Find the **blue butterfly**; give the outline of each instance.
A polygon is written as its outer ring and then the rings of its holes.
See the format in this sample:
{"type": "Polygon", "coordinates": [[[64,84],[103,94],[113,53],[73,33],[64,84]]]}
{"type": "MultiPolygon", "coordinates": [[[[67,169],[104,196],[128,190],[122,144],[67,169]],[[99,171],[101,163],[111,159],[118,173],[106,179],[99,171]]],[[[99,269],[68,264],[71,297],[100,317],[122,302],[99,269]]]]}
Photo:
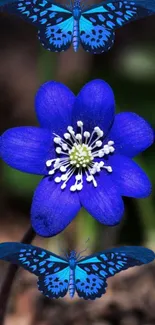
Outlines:
{"type": "Polygon", "coordinates": [[[121,271],[129,268],[130,267],[146,264],[153,261],[155,258],[154,252],[147,248],[136,246],[128,246],[110,249],[104,251],[84,258],[79,254],[72,250],[69,255],[65,253],[65,257],[61,257],[41,248],[26,244],[10,242],[11,243],[4,243],[0,244],[0,259],[11,262],[21,266],[25,269],[38,276],[38,288],[46,297],[55,298],[64,297],[68,291],[71,298],[72,298],[76,292],[81,298],[94,300],[106,292],[107,283],[106,282],[107,278],[112,276],[121,271]]]}
{"type": "MultiPolygon", "coordinates": [[[[121,27],[127,23],[155,13],[155,0],[106,0],[97,5],[85,8],[84,4],[80,3],[80,0],[74,0],[74,3],[67,4],[64,6],[53,3],[52,0],[16,0],[12,0],[12,4],[9,4],[5,7],[8,12],[17,14],[33,24],[38,28],[38,37],[44,47],[50,51],[59,52],[67,50],[72,42],[74,51],[77,52],[80,44],[88,52],[98,54],[108,50],[111,48],[114,42],[114,29],[121,27]]],[[[11,0],[1,0],[2,4],[10,2],[11,0]]]]}

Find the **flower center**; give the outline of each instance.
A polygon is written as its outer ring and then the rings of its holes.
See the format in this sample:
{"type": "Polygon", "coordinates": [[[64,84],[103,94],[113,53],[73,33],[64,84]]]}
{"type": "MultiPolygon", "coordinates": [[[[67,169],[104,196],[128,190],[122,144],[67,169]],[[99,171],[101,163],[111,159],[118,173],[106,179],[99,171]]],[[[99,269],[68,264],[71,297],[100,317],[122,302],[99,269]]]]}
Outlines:
{"type": "Polygon", "coordinates": [[[85,168],[90,164],[93,159],[94,159],[90,149],[89,146],[83,143],[84,144],[79,144],[75,143],[70,151],[69,155],[70,159],[70,164],[77,167],[78,168],[82,167],[85,168]]]}
{"type": "Polygon", "coordinates": [[[61,183],[62,181],[61,190],[65,189],[70,178],[74,175],[75,179],[75,183],[69,188],[73,192],[82,190],[83,186],[84,176],[86,181],[90,183],[92,182],[95,188],[97,186],[97,182],[94,175],[100,173],[103,168],[110,173],[112,172],[112,167],[106,164],[107,160],[103,162],[103,156],[107,157],[109,154],[113,153],[115,149],[113,141],[108,141],[108,143],[103,145],[103,139],[104,133],[99,127],[95,127],[92,133],[83,130],[83,121],[77,121],[77,126],[80,132],[75,133],[72,126],[68,126],[67,130],[68,132],[64,133],[63,138],[58,135],[54,134],[54,142],[56,146],[56,152],[58,156],[57,158],[46,161],[46,165],[48,170],[48,175],[54,175],[58,171],[60,172],[60,176],[55,177],[54,181],[57,183],[61,183]]]}

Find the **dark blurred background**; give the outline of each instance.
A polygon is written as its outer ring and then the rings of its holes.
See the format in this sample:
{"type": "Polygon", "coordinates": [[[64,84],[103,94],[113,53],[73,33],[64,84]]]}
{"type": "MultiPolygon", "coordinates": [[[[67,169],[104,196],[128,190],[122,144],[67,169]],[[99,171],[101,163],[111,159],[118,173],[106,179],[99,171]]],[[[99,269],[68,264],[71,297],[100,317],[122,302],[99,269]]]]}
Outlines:
{"type": "MultiPolygon", "coordinates": [[[[76,94],[86,82],[92,79],[101,78],[107,81],[112,87],[116,96],[117,111],[133,111],[144,117],[155,128],[155,16],[148,17],[139,21],[134,22],[116,31],[116,37],[114,46],[110,51],[101,55],[93,55],[86,53],[81,49],[76,53],[71,49],[62,54],[50,53],[42,48],[37,38],[37,32],[35,28],[16,17],[1,12],[0,17],[0,128],[1,134],[10,127],[26,125],[37,125],[34,109],[34,97],[39,85],[48,80],[55,80],[66,83],[76,94]]],[[[124,272],[108,281],[109,285],[106,295],[94,302],[85,302],[78,298],[72,301],[68,299],[50,300],[45,298],[37,291],[36,278],[25,271],[19,271],[12,293],[8,310],[8,315],[5,325],[65,325],[69,324],[78,325],[142,325],[148,325],[155,324],[155,265],[137,268],[124,272]]],[[[123,244],[138,245],[142,244],[155,250],[155,169],[154,165],[155,157],[153,146],[136,159],[152,180],[153,192],[149,198],[141,200],[125,199],[125,214],[121,224],[113,228],[107,228],[99,224],[90,216],[85,211],[81,211],[75,221],[60,235],[48,240],[36,236],[33,243],[44,247],[60,255],[61,248],[82,250],[86,245],[88,254],[111,246],[123,244]],[[84,244],[89,236],[89,242],[84,244]]],[[[0,161],[0,168],[0,242],[7,241],[19,241],[30,225],[29,213],[34,189],[39,181],[40,177],[22,173],[12,169],[0,161]]],[[[8,264],[0,261],[0,283],[1,285],[8,264]]]]}

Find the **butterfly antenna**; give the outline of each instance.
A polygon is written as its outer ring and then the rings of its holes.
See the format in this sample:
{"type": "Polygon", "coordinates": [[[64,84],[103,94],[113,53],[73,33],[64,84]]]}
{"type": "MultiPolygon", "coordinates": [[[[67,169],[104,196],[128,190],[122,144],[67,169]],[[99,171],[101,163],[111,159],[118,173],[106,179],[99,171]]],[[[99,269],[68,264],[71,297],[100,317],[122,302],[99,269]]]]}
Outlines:
{"type": "Polygon", "coordinates": [[[81,4],[81,8],[82,10],[86,8],[87,6],[88,8],[88,0],[82,0],[81,4]]]}
{"type": "Polygon", "coordinates": [[[72,10],[72,1],[71,0],[67,0],[66,5],[65,3],[65,7],[69,9],[70,10],[72,10]]]}
{"type": "Polygon", "coordinates": [[[60,243],[60,239],[57,239],[58,243],[58,248],[60,253],[61,252],[62,253],[62,257],[68,258],[68,254],[67,253],[62,247],[60,243]]]}
{"type": "Polygon", "coordinates": [[[89,236],[85,243],[86,245],[89,241],[90,239],[89,236]]]}
{"type": "Polygon", "coordinates": [[[73,7],[73,1],[71,0],[69,0],[69,6],[71,10],[73,7]]]}
{"type": "MultiPolygon", "coordinates": [[[[80,251],[78,255],[77,256],[77,260],[79,257],[82,258],[86,256],[81,256],[82,253],[86,251],[88,251],[86,250],[90,247],[88,245],[84,250],[80,251]]],[[[86,245],[90,239],[89,236],[85,243],[86,245]]]]}
{"type": "Polygon", "coordinates": [[[63,257],[68,258],[68,254],[65,250],[61,249],[60,251],[63,253],[63,257]]]}

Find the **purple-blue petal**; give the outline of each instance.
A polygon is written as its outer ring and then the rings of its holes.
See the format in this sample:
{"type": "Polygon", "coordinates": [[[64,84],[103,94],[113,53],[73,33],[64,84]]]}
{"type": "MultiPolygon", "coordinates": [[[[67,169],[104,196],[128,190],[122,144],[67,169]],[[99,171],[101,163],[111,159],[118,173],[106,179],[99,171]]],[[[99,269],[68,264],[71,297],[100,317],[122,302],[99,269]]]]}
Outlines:
{"type": "Polygon", "coordinates": [[[53,147],[53,150],[51,146],[52,140],[51,133],[47,130],[35,127],[15,127],[17,128],[8,129],[1,137],[0,146],[0,150],[1,158],[10,166],[21,171],[34,174],[38,174],[42,175],[46,174],[46,160],[51,159],[55,156],[55,151],[53,147]]]}
{"type": "Polygon", "coordinates": [[[108,161],[108,162],[112,167],[113,171],[111,174],[112,179],[114,183],[123,196],[125,196],[137,198],[144,198],[150,195],[151,193],[151,188],[152,190],[151,184],[147,176],[143,170],[133,161],[129,158],[124,156],[114,154],[108,161]]]}
{"type": "Polygon", "coordinates": [[[108,136],[108,139],[113,140],[115,143],[115,147],[117,151],[118,152],[123,155],[125,155],[129,157],[133,157],[135,156],[149,147],[154,141],[154,134],[153,130],[149,124],[142,118],[136,114],[128,112],[123,112],[125,113],[120,113],[115,116],[115,119],[112,127],[110,132],[108,136]]]}
{"type": "Polygon", "coordinates": [[[124,205],[119,190],[115,186],[111,179],[111,175],[104,171],[99,174],[96,178],[97,184],[98,184],[96,188],[91,184],[85,181],[83,190],[79,194],[80,202],[89,213],[101,223],[108,226],[114,226],[120,222],[123,215],[124,209],[124,205]]]}
{"type": "Polygon", "coordinates": [[[77,192],[76,194],[70,191],[69,186],[66,187],[65,190],[61,190],[60,185],[54,182],[51,177],[45,177],[40,183],[36,190],[34,194],[31,211],[31,219],[32,225],[37,234],[41,236],[48,237],[56,235],[65,229],[67,226],[73,219],[77,214],[81,207],[77,192]]]}
{"type": "Polygon", "coordinates": [[[67,127],[71,124],[71,116],[73,105],[75,99],[74,95],[69,88],[62,84],[58,82],[54,81],[49,81],[42,85],[37,92],[35,101],[36,113],[38,120],[41,126],[46,128],[50,128],[52,132],[62,136],[67,131],[67,127]]]}
{"type": "Polygon", "coordinates": [[[94,127],[99,126],[102,130],[106,134],[112,123],[114,118],[115,106],[114,94],[111,88],[105,81],[99,80],[93,80],[85,85],[79,93],[75,101],[73,109],[73,114],[72,119],[74,128],[76,126],[76,122],[80,120],[84,123],[84,129],[92,133],[94,127]]]}

